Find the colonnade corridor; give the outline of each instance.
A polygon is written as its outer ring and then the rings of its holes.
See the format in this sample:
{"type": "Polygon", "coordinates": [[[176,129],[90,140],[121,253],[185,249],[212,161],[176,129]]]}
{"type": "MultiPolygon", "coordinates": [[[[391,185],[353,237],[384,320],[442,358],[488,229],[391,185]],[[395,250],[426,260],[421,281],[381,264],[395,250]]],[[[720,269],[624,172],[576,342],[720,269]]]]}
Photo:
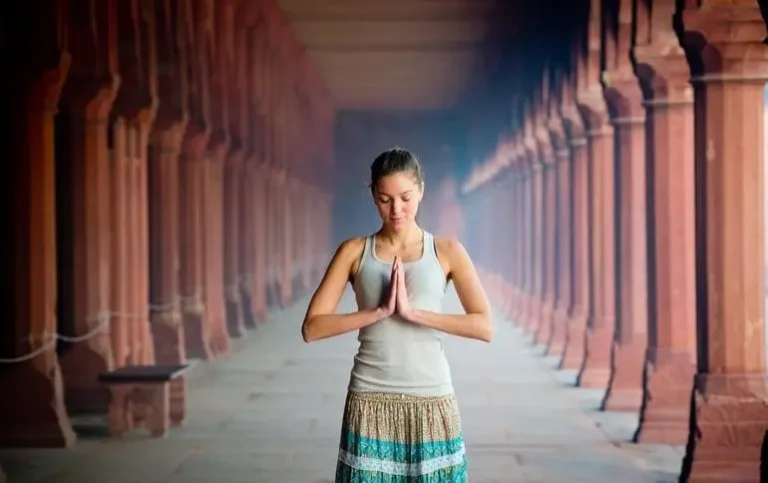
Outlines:
{"type": "MultiPolygon", "coordinates": [[[[239,341],[230,355],[208,367],[195,369],[190,376],[189,422],[163,439],[149,439],[142,431],[121,440],[105,440],[99,435],[83,439],[69,451],[46,450],[0,451],[0,460],[12,483],[79,483],[84,482],[135,483],[332,483],[346,386],[356,345],[354,334],[308,345],[302,342],[299,329],[307,301],[303,300],[290,308],[273,313],[268,323],[254,331],[253,336],[239,341]]],[[[544,356],[514,324],[495,314],[496,335],[491,345],[447,336],[444,344],[452,369],[462,414],[472,483],[532,483],[587,482],[657,483],[677,481],[684,448],[660,445],[635,445],[628,442],[636,426],[636,417],[625,413],[600,412],[601,391],[574,387],[575,372],[553,370],[554,361],[544,356]]],[[[457,311],[460,305],[451,289],[446,297],[446,310],[457,311]]],[[[348,292],[340,310],[353,310],[353,299],[348,292]]]]}
{"type": "Polygon", "coordinates": [[[298,334],[305,307],[335,250],[344,239],[369,235],[381,226],[371,195],[371,163],[382,151],[401,146],[419,157],[424,191],[416,220],[425,231],[463,243],[497,312],[495,339],[489,344],[446,337],[471,461],[471,482],[590,482],[759,483],[768,469],[768,332],[766,328],[768,269],[768,1],[746,0],[9,0],[0,3],[0,52],[7,66],[0,114],[9,136],[1,145],[0,207],[6,223],[0,330],[0,483],[117,483],[186,482],[312,483],[332,481],[346,386],[355,347],[354,336],[306,345],[298,334]]]}

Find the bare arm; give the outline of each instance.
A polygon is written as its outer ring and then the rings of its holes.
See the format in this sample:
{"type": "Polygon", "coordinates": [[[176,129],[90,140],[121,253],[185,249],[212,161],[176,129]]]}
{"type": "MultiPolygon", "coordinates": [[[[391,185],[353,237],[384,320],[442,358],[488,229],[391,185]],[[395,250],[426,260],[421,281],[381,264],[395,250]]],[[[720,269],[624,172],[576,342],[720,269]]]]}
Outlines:
{"type": "Polygon", "coordinates": [[[408,319],[415,323],[430,327],[454,335],[490,342],[493,335],[493,327],[490,303],[482,287],[473,263],[462,244],[456,240],[448,239],[440,243],[438,249],[442,248],[442,251],[448,260],[450,268],[449,276],[453,281],[460,301],[466,314],[444,314],[414,309],[408,315],[408,319]]]}
{"type": "Polygon", "coordinates": [[[307,343],[339,335],[362,328],[382,319],[385,315],[381,309],[369,309],[347,314],[335,314],[356,260],[360,257],[363,247],[363,241],[358,239],[350,239],[340,245],[331,261],[321,282],[311,300],[302,325],[302,337],[307,343]]]}

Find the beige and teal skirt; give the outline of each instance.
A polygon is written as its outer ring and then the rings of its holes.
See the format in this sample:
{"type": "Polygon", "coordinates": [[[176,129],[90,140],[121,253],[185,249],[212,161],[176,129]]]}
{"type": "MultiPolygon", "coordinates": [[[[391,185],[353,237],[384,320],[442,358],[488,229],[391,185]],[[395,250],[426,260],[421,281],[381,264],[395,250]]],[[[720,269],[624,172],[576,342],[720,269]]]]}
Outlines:
{"type": "Polygon", "coordinates": [[[434,397],[421,397],[396,394],[350,392],[346,400],[335,483],[467,483],[467,461],[458,408],[454,395],[434,397]]]}

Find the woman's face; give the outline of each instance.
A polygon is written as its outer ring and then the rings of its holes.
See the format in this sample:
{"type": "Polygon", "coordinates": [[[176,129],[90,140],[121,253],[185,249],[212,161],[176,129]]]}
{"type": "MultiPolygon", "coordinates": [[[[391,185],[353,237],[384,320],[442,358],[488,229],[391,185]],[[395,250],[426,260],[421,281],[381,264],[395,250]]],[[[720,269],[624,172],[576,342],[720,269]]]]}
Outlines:
{"type": "Polygon", "coordinates": [[[399,172],[381,178],[376,185],[374,191],[374,200],[380,216],[384,224],[393,231],[399,231],[411,225],[415,220],[423,193],[423,184],[418,181],[411,172],[399,172]]]}

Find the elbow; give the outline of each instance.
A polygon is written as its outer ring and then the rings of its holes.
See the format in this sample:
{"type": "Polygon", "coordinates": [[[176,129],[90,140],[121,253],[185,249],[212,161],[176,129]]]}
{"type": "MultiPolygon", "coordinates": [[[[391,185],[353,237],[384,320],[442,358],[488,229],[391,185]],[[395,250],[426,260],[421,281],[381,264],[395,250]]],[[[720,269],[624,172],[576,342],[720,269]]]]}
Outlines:
{"type": "Polygon", "coordinates": [[[478,339],[484,342],[488,343],[492,342],[494,334],[494,329],[492,321],[492,318],[490,314],[485,314],[482,320],[478,336],[478,339]]]}
{"type": "Polygon", "coordinates": [[[314,334],[308,321],[304,321],[301,331],[303,341],[306,343],[311,343],[317,340],[316,334],[314,334]]]}

